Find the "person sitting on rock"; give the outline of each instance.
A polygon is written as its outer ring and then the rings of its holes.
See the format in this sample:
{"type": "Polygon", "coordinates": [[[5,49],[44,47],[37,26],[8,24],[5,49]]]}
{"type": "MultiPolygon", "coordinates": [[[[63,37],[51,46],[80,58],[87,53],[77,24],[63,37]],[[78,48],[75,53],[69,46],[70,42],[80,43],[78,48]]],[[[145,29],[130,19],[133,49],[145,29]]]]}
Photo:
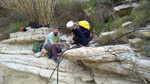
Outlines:
{"type": "Polygon", "coordinates": [[[86,47],[89,42],[93,39],[92,35],[90,31],[90,26],[88,22],[86,21],[82,21],[76,22],[74,23],[73,21],[69,21],[66,25],[66,27],[72,31],[73,33],[72,40],[73,38],[74,44],[82,44],[81,48],[82,47],[86,47]]]}
{"type": "Polygon", "coordinates": [[[59,61],[57,58],[57,53],[61,53],[62,51],[63,50],[59,47],[63,45],[60,43],[60,36],[59,29],[61,29],[57,26],[56,25],[53,29],[53,31],[49,33],[44,43],[44,48],[49,52],[47,54],[49,59],[53,58],[54,62],[58,63],[59,61]]]}

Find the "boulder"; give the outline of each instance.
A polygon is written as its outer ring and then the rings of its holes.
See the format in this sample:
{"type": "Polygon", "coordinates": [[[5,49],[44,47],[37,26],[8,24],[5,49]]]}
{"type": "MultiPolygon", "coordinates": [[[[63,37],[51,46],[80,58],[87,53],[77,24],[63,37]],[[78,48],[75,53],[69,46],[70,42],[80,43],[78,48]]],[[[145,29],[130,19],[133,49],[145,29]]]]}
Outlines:
{"type": "Polygon", "coordinates": [[[37,58],[41,57],[41,52],[38,52],[33,55],[37,58]]]}
{"type": "Polygon", "coordinates": [[[140,5],[136,3],[132,3],[130,4],[126,4],[117,6],[113,8],[113,17],[117,17],[126,15],[130,14],[131,10],[134,8],[138,7],[140,5]]]}

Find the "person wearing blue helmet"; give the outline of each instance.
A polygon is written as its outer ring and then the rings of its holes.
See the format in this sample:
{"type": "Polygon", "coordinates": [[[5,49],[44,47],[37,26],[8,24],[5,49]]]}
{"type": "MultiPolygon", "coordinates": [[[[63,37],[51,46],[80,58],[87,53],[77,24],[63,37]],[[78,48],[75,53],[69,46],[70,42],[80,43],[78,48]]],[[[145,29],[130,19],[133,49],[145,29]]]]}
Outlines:
{"type": "Polygon", "coordinates": [[[62,51],[63,50],[59,47],[63,44],[60,43],[60,33],[59,32],[60,28],[57,26],[56,25],[53,29],[53,31],[49,33],[44,43],[44,48],[49,52],[47,54],[49,59],[53,58],[54,62],[58,63],[59,61],[57,58],[57,53],[61,53],[62,51]]]}

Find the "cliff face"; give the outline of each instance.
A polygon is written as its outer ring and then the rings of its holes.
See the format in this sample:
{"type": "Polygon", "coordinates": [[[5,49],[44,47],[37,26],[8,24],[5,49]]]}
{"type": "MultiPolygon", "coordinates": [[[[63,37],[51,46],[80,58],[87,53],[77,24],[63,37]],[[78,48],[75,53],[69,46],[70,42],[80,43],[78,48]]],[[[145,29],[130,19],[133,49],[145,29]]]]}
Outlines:
{"type": "MultiPolygon", "coordinates": [[[[66,51],[63,55],[67,57],[61,62],[59,69],[60,70],[59,75],[59,82],[62,84],[143,84],[143,83],[147,84],[150,80],[150,71],[149,73],[150,67],[150,66],[147,65],[150,63],[150,59],[144,58],[138,58],[130,47],[126,45],[109,45],[111,46],[92,47],[73,49],[66,51]]],[[[46,36],[50,31],[50,30],[46,28],[42,28],[34,31],[31,31],[32,29],[26,32],[22,33],[23,32],[10,34],[10,39],[1,42],[0,47],[0,62],[10,68],[20,71],[32,73],[43,77],[47,77],[48,78],[57,64],[52,61],[54,60],[50,60],[45,57],[35,58],[33,53],[31,49],[34,43],[34,42],[39,41],[43,42],[46,36]]],[[[51,83],[55,83],[57,74],[55,72],[52,78],[51,83]]]]}

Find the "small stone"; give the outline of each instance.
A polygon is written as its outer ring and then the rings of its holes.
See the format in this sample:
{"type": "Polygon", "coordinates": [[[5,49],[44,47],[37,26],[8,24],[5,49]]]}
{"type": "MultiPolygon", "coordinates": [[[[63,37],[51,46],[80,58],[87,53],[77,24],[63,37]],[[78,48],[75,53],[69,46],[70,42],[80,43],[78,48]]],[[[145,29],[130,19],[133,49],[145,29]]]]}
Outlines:
{"type": "Polygon", "coordinates": [[[41,57],[41,52],[37,52],[39,53],[35,53],[34,56],[37,58],[41,57]]]}
{"type": "Polygon", "coordinates": [[[123,23],[122,25],[123,29],[124,27],[128,27],[133,23],[130,21],[123,23]]]}

